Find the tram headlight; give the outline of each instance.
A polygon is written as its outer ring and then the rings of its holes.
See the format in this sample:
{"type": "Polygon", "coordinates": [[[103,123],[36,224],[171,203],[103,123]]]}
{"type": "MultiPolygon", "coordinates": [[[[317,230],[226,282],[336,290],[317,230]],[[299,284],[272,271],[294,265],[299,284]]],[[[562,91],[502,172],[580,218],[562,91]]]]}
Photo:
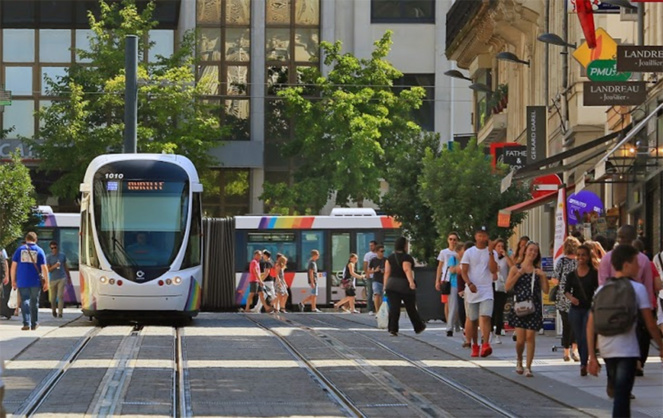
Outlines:
{"type": "Polygon", "coordinates": [[[108,280],[108,282],[110,285],[114,285],[115,283],[115,279],[112,278],[108,280]]]}
{"type": "Polygon", "coordinates": [[[182,278],[178,276],[177,276],[173,278],[173,283],[176,285],[178,285],[182,283],[182,278]]]}
{"type": "Polygon", "coordinates": [[[170,279],[166,279],[166,284],[168,285],[170,285],[174,282],[170,279]]]}
{"type": "Polygon", "coordinates": [[[103,276],[101,276],[99,280],[100,280],[100,283],[105,284],[109,281],[108,280],[107,277],[103,276]]]}

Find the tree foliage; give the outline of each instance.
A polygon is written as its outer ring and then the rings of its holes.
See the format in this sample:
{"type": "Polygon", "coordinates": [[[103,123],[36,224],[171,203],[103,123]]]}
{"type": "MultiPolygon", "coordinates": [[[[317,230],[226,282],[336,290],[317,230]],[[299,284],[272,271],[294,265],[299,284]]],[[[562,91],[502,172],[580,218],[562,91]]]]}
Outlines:
{"type": "Polygon", "coordinates": [[[434,263],[436,244],[438,236],[433,220],[433,211],[424,198],[419,178],[423,170],[423,162],[427,152],[434,156],[438,156],[440,139],[438,134],[426,132],[421,135],[413,136],[410,141],[403,141],[410,145],[401,152],[395,154],[386,171],[385,179],[389,185],[389,190],[381,199],[380,206],[386,213],[392,216],[400,222],[404,231],[412,241],[410,251],[420,262],[434,263]]]}
{"type": "Polygon", "coordinates": [[[195,38],[192,33],[186,34],[177,51],[170,57],[158,56],[148,64],[141,59],[155,43],[140,41],[149,38],[149,31],[158,24],[152,17],[154,6],[152,2],[140,13],[132,1],[126,0],[121,4],[100,2],[101,14],[98,20],[89,12],[89,19],[92,32],[89,51],[77,50],[77,54],[85,64],[77,63],[68,68],[66,75],[55,80],[47,80],[48,94],[59,98],[39,112],[42,126],[38,135],[28,141],[41,160],[41,169],[63,173],[53,185],[52,192],[61,197],[75,197],[88,163],[99,154],[120,152],[123,144],[124,118],[124,90],[125,86],[124,63],[125,39],[126,35],[137,35],[139,39],[137,148],[139,152],[160,153],[177,153],[189,157],[203,174],[212,162],[209,150],[218,145],[223,133],[220,127],[218,109],[201,99],[207,84],[203,78],[196,84],[193,70],[195,38]]]}
{"type": "Polygon", "coordinates": [[[341,43],[320,42],[325,64],[331,69],[326,77],[314,68],[302,72],[302,85],[286,88],[278,93],[285,103],[287,113],[293,120],[294,137],[282,148],[283,158],[294,158],[297,166],[292,184],[270,184],[267,179],[262,197],[271,211],[282,213],[317,213],[330,197],[334,196],[336,205],[345,206],[353,202],[361,206],[365,200],[379,201],[381,182],[390,159],[389,152],[398,152],[401,139],[420,132],[419,126],[412,121],[411,111],[420,107],[425,91],[417,87],[394,93],[393,83],[403,75],[385,59],[391,48],[391,31],[376,42],[370,58],[360,59],[349,53],[341,53],[341,43]]]}
{"type": "Polygon", "coordinates": [[[22,235],[23,230],[23,226],[28,220],[35,204],[34,193],[34,188],[32,184],[28,168],[22,164],[20,155],[18,151],[11,154],[11,162],[0,165],[0,248],[5,248],[22,235]]]}
{"type": "Polygon", "coordinates": [[[438,234],[443,237],[452,230],[458,231],[466,239],[473,238],[473,231],[476,226],[485,225],[489,228],[492,238],[501,237],[507,239],[513,234],[513,228],[525,219],[526,213],[511,214],[510,228],[497,228],[498,210],[529,199],[529,189],[523,184],[514,184],[504,193],[500,192],[501,179],[506,174],[505,165],[495,171],[481,148],[472,140],[464,150],[457,149],[445,150],[437,156],[432,150],[427,151],[423,161],[423,171],[419,180],[423,198],[433,212],[433,217],[438,234]]]}

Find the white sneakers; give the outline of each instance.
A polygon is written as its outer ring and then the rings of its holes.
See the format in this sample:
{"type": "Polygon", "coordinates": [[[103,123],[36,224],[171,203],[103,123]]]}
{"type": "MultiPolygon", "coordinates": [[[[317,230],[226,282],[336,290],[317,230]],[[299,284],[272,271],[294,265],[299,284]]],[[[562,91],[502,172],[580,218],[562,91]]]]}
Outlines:
{"type": "Polygon", "coordinates": [[[493,339],[492,340],[493,343],[496,344],[502,344],[501,340],[499,335],[494,335],[493,339]]]}
{"type": "Polygon", "coordinates": [[[373,316],[376,314],[372,311],[371,311],[369,312],[368,313],[369,316],[373,316]]]}

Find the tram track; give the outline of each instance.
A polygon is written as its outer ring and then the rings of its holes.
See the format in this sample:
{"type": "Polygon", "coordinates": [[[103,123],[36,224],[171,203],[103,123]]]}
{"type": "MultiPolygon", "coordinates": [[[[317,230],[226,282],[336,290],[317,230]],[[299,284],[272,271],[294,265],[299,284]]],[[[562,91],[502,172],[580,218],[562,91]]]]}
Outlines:
{"type": "MultiPolygon", "coordinates": [[[[469,361],[492,375],[518,386],[525,390],[536,393],[539,396],[566,409],[576,411],[584,416],[597,418],[597,416],[567,403],[561,401],[543,392],[534,390],[529,386],[523,383],[505,377],[493,370],[485,368],[474,362],[414,336],[403,334],[398,335],[409,339],[452,357],[460,361],[466,362],[469,361]]],[[[465,391],[469,391],[468,396],[475,397],[473,391],[459,383],[452,380],[433,371],[427,366],[420,361],[411,359],[407,356],[387,346],[380,341],[361,332],[353,331],[357,334],[406,361],[436,379],[441,381],[448,380],[450,384],[459,386],[456,390],[465,391]]],[[[337,319],[366,327],[367,330],[373,329],[363,322],[353,320],[344,316],[333,316],[337,319]]],[[[482,396],[478,397],[497,407],[496,413],[503,408],[482,396]]],[[[322,321],[317,318],[309,318],[327,326],[335,326],[335,324],[322,321]]],[[[511,416],[517,416],[507,411],[511,416]]],[[[478,398],[477,401],[481,402],[478,398]]]]}

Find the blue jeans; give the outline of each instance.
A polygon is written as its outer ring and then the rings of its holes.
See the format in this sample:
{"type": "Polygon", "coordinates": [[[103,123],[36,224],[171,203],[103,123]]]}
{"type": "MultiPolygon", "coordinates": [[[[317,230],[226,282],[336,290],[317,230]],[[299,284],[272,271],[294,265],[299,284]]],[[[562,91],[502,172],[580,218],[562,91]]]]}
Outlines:
{"type": "Polygon", "coordinates": [[[586,334],[587,324],[589,312],[589,309],[572,306],[569,311],[568,316],[574,334],[577,342],[580,358],[581,366],[587,366],[588,360],[588,348],[586,334]]]}
{"type": "Polygon", "coordinates": [[[21,299],[21,309],[23,320],[23,325],[34,327],[38,322],[38,317],[39,299],[41,288],[39,287],[27,287],[23,288],[18,288],[21,299]]]}
{"type": "Polygon", "coordinates": [[[637,357],[629,358],[605,358],[606,367],[608,378],[608,386],[614,387],[613,417],[631,417],[630,406],[630,395],[634,384],[637,359],[637,357]]]}
{"type": "Polygon", "coordinates": [[[371,278],[366,278],[365,280],[365,284],[367,303],[367,309],[374,312],[375,310],[373,298],[373,279],[371,278]]]}

